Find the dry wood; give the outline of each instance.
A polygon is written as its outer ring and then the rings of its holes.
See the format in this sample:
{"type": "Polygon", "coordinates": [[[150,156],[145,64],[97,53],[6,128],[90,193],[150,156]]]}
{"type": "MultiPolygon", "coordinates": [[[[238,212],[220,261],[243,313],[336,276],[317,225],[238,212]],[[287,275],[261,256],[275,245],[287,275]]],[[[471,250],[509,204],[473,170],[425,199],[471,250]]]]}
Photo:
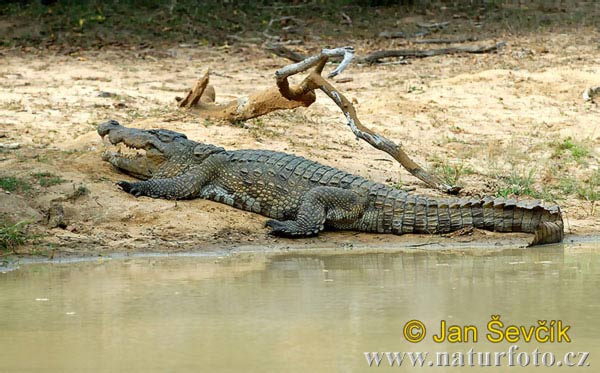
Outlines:
{"type": "Polygon", "coordinates": [[[321,76],[326,63],[332,57],[343,57],[341,63],[327,76],[331,78],[337,76],[348,66],[354,56],[354,50],[351,46],[333,49],[325,49],[318,55],[309,57],[280,69],[275,74],[277,87],[254,93],[246,97],[239,98],[225,105],[214,104],[214,96],[210,99],[205,97],[210,88],[208,72],[202,77],[184,99],[180,100],[179,106],[195,111],[204,116],[234,121],[241,121],[260,116],[279,109],[290,109],[302,106],[310,106],[316,99],[315,89],[319,89],[329,96],[342,111],[350,128],[357,138],[362,139],[374,147],[389,154],[411,173],[431,187],[447,193],[457,194],[461,187],[448,185],[436,176],[428,173],[408,156],[399,145],[373,131],[361,123],[351,102],[328,81],[321,76]],[[307,71],[313,69],[305,79],[297,86],[291,86],[288,80],[290,76],[307,71]]]}
{"type": "MultiPolygon", "coordinates": [[[[384,31],[380,33],[379,32],[378,37],[381,38],[391,39],[398,38],[402,38],[409,39],[409,35],[407,33],[400,31],[384,31]]],[[[419,37],[423,37],[430,34],[431,32],[427,30],[423,29],[415,33],[412,37],[415,38],[419,37]]]]}
{"type": "Polygon", "coordinates": [[[342,24],[352,25],[352,21],[351,17],[342,11],[341,14],[341,15],[343,19],[342,24]]]}
{"type": "MultiPolygon", "coordinates": [[[[208,70],[205,74],[188,93],[183,99],[179,101],[179,106],[183,107],[188,109],[196,105],[200,100],[208,84],[209,80],[209,73],[208,70]]],[[[214,102],[214,96],[213,99],[214,102]]]]}
{"type": "Polygon", "coordinates": [[[460,37],[458,38],[451,38],[443,39],[445,38],[433,39],[410,39],[410,42],[416,44],[445,44],[462,43],[469,42],[478,41],[478,37],[460,37]]]}
{"type": "Polygon", "coordinates": [[[398,38],[407,38],[407,34],[405,32],[399,31],[382,31],[384,32],[380,32],[378,35],[379,38],[391,39],[398,38]]]}
{"type": "MultiPolygon", "coordinates": [[[[389,154],[411,173],[431,187],[447,193],[455,194],[459,192],[461,188],[457,186],[448,185],[438,177],[427,172],[409,157],[398,144],[376,133],[361,123],[351,102],[321,75],[323,69],[328,58],[340,54],[340,49],[344,52],[344,62],[353,57],[354,49],[347,47],[334,50],[324,50],[316,60],[312,57],[302,62],[287,66],[277,71],[276,76],[277,84],[282,95],[290,100],[294,100],[309,92],[319,89],[329,96],[342,111],[352,132],[360,139],[364,140],[372,146],[389,154]],[[292,87],[287,80],[289,76],[305,71],[314,66],[313,70],[299,86],[292,87]]],[[[336,75],[343,69],[339,67],[328,76],[336,75]]]]}
{"type": "Polygon", "coordinates": [[[451,47],[438,49],[426,50],[409,49],[403,50],[385,50],[374,52],[360,59],[359,62],[373,64],[384,58],[394,57],[413,58],[422,58],[440,55],[464,53],[472,53],[477,54],[495,52],[507,44],[504,42],[500,42],[490,46],[479,46],[457,47],[451,47]]]}
{"type": "Polygon", "coordinates": [[[418,26],[425,29],[431,29],[438,30],[446,27],[450,24],[449,20],[444,22],[424,23],[417,23],[417,27],[418,26]]]}
{"type": "Polygon", "coordinates": [[[316,98],[314,92],[309,92],[296,100],[292,101],[285,98],[281,95],[276,87],[254,93],[248,96],[239,98],[224,105],[215,104],[215,91],[213,87],[209,85],[209,71],[205,74],[188,93],[186,97],[182,99],[178,99],[180,107],[188,109],[204,117],[226,120],[233,122],[242,121],[261,116],[273,111],[284,109],[291,109],[302,106],[306,107],[312,104],[316,98]]]}
{"type": "Polygon", "coordinates": [[[271,44],[266,47],[266,49],[275,54],[281,57],[285,58],[294,62],[300,62],[308,57],[298,52],[292,50],[282,45],[276,44],[271,44]]]}

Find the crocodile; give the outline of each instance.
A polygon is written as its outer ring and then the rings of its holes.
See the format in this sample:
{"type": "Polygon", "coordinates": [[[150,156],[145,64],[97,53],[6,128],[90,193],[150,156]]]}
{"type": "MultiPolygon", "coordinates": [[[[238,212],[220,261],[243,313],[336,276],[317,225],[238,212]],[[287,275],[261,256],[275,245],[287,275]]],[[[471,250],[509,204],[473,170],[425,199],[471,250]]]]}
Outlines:
{"type": "Polygon", "coordinates": [[[532,245],[560,242],[564,235],[561,211],[557,205],[546,206],[541,201],[518,201],[510,199],[489,197],[477,198],[438,198],[415,194],[400,190],[291,154],[265,150],[226,150],[221,147],[189,140],[184,134],[164,129],[145,130],[125,127],[113,120],[98,124],[97,131],[103,139],[107,136],[112,145],[121,144],[139,151],[135,156],[107,150],[102,153],[102,158],[121,171],[135,177],[141,181],[118,181],[117,186],[136,197],[143,196],[175,200],[201,198],[227,204],[236,208],[261,214],[270,218],[266,223],[273,235],[288,237],[304,237],[313,236],[326,229],[398,234],[415,233],[443,234],[470,227],[500,232],[522,232],[533,233],[532,245]]]}

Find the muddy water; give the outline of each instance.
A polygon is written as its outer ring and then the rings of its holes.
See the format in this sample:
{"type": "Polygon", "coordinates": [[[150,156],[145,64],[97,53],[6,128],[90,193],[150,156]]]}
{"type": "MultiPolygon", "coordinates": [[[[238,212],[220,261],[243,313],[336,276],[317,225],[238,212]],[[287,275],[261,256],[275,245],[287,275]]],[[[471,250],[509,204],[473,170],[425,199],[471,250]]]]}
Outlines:
{"type": "MultiPolygon", "coordinates": [[[[15,271],[0,274],[0,371],[87,372],[167,372],[342,371],[369,371],[364,351],[426,351],[433,355],[439,351],[508,351],[509,346],[517,345],[520,352],[554,352],[560,361],[566,352],[590,352],[585,371],[595,371],[600,364],[600,246],[586,244],[569,247],[550,247],[518,250],[449,252],[431,251],[413,251],[398,253],[355,254],[344,252],[289,254],[240,254],[231,256],[130,258],[63,264],[28,264],[15,271]],[[506,325],[540,326],[537,320],[559,320],[572,327],[567,331],[572,343],[506,342],[495,344],[486,340],[486,327],[491,315],[499,315],[506,325]],[[478,340],[461,343],[435,343],[432,338],[438,334],[441,319],[450,324],[476,326],[478,340]],[[422,321],[428,330],[420,343],[409,343],[403,335],[403,325],[413,318],[422,321]]],[[[478,371],[483,368],[470,368],[465,357],[464,368],[426,367],[418,371],[478,371]]],[[[485,369],[493,371],[511,371],[503,359],[502,367],[485,369]]],[[[538,371],[531,363],[518,371],[538,371]]],[[[386,359],[381,366],[390,366],[386,359]]]]}

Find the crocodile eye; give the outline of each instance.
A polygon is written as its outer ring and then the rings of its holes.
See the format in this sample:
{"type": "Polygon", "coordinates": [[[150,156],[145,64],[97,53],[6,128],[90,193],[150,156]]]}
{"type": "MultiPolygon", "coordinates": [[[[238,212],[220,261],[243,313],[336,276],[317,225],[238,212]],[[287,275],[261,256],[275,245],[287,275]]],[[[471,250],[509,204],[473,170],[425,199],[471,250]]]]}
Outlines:
{"type": "Polygon", "coordinates": [[[157,134],[160,141],[165,142],[172,142],[173,138],[174,137],[170,134],[160,132],[157,134]]]}

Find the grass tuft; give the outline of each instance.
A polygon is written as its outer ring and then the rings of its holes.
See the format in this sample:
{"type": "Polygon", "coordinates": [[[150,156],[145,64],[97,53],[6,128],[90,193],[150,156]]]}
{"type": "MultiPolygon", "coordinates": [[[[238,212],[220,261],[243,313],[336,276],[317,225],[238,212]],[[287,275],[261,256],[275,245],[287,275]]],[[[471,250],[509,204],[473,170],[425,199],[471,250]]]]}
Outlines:
{"type": "Polygon", "coordinates": [[[575,140],[570,137],[568,137],[559,142],[553,144],[555,149],[553,155],[560,157],[562,154],[567,153],[579,164],[584,163],[586,159],[591,153],[590,148],[583,143],[575,140]]]}
{"type": "Polygon", "coordinates": [[[51,173],[47,172],[41,172],[37,173],[33,173],[32,176],[37,179],[41,187],[48,187],[60,184],[64,182],[64,181],[61,177],[51,173]]]}
{"type": "Polygon", "coordinates": [[[69,197],[69,198],[74,200],[87,195],[90,194],[90,190],[84,185],[82,184],[75,188],[73,192],[69,197]]]}
{"type": "Polygon", "coordinates": [[[450,185],[457,185],[463,176],[469,174],[473,174],[474,172],[472,169],[461,162],[456,164],[451,164],[447,162],[443,161],[434,165],[433,169],[433,173],[442,179],[446,183],[450,185]]]}
{"type": "Polygon", "coordinates": [[[533,183],[534,185],[535,169],[532,168],[527,174],[517,172],[513,170],[513,171],[509,177],[505,178],[504,182],[505,186],[497,191],[497,195],[505,198],[511,196],[520,196],[524,195],[531,196],[537,199],[541,194],[533,188],[533,183]]]}
{"type": "Polygon", "coordinates": [[[27,191],[31,189],[31,185],[27,181],[10,176],[6,177],[0,177],[0,187],[4,190],[9,192],[20,191],[27,191]]]}
{"type": "Polygon", "coordinates": [[[14,251],[18,247],[36,238],[35,236],[29,234],[27,231],[28,225],[32,222],[25,220],[12,225],[6,224],[0,224],[0,251],[14,251]]]}
{"type": "Polygon", "coordinates": [[[579,197],[586,200],[591,202],[595,202],[600,200],[600,169],[595,171],[592,175],[581,183],[577,188],[577,193],[579,197]]]}

